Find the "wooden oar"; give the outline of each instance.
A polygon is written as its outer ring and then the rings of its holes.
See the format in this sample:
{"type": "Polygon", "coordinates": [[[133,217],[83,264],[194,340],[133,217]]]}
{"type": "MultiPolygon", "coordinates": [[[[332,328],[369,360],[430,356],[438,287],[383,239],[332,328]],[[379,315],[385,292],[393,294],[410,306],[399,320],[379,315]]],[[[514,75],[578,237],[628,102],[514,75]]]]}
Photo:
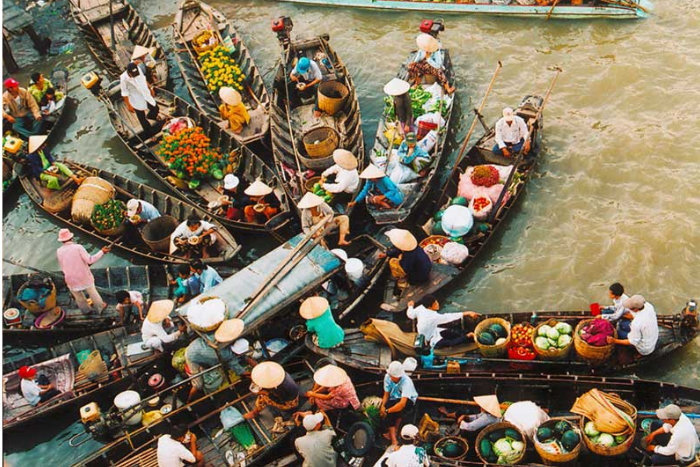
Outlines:
{"type": "MultiPolygon", "coordinates": [[[[486,222],[490,224],[498,213],[503,199],[509,188],[513,178],[518,169],[524,155],[525,143],[524,142],[513,164],[513,168],[510,173],[489,216],[486,222]]],[[[555,70],[556,72],[554,78],[553,78],[541,105],[534,119],[532,119],[528,125],[528,138],[532,138],[532,133],[534,125],[540,118],[560,73],[562,72],[562,68],[556,67],[555,70]]]]}
{"type": "Polygon", "coordinates": [[[554,1],[551,8],[550,9],[547,14],[545,20],[549,20],[555,8],[559,2],[559,0],[554,0],[554,1]]]}
{"type": "Polygon", "coordinates": [[[458,169],[466,149],[471,136],[475,128],[479,116],[483,110],[484,106],[502,66],[502,62],[498,61],[497,67],[494,73],[478,110],[475,110],[475,116],[465,138],[459,154],[453,166],[453,168],[440,194],[436,199],[436,202],[440,202],[446,191],[450,180],[458,169]]]}
{"type": "MultiPolygon", "coordinates": [[[[304,182],[301,168],[301,164],[293,132],[290,115],[289,92],[289,86],[287,74],[287,66],[286,68],[287,59],[282,48],[281,58],[283,70],[283,75],[286,98],[285,105],[285,110],[289,133],[297,167],[297,177],[299,178],[300,188],[300,194],[303,195],[306,191],[306,187],[304,182]]],[[[283,161],[281,160],[277,162],[281,165],[283,165],[283,161]]],[[[283,167],[280,172],[284,173],[283,167]]]]}
{"type": "MultiPolygon", "coordinates": [[[[478,405],[475,401],[469,400],[452,399],[431,397],[423,396],[419,396],[417,400],[428,402],[433,402],[453,404],[459,405],[478,406],[478,405]]],[[[500,404],[500,406],[503,410],[509,406],[506,404],[500,404]]]]}

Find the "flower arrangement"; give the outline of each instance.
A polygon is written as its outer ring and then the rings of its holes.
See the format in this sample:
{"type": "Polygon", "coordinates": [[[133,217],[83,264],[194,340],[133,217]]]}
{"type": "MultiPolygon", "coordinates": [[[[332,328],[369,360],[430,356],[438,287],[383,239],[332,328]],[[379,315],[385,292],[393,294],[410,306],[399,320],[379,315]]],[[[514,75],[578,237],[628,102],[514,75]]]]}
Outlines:
{"type": "Polygon", "coordinates": [[[471,180],[473,184],[477,186],[490,187],[497,184],[499,181],[499,174],[498,170],[494,167],[490,165],[481,165],[475,167],[471,175],[471,180]]]}
{"type": "Polygon", "coordinates": [[[243,91],[243,81],[245,77],[238,65],[231,56],[231,52],[225,47],[221,45],[217,45],[199,56],[202,71],[205,76],[209,90],[216,93],[222,87],[231,87],[239,91],[243,91]]]}
{"type": "Polygon", "coordinates": [[[211,140],[203,132],[202,128],[197,126],[192,128],[183,128],[173,134],[164,134],[159,150],[160,156],[170,169],[176,172],[177,176],[182,179],[190,178],[200,180],[212,175],[216,178],[222,177],[220,164],[223,158],[220,152],[210,147],[211,140]]]}
{"type": "Polygon", "coordinates": [[[91,219],[92,224],[97,230],[104,231],[115,229],[123,223],[125,219],[126,206],[121,200],[110,200],[103,204],[95,206],[91,219]]]}

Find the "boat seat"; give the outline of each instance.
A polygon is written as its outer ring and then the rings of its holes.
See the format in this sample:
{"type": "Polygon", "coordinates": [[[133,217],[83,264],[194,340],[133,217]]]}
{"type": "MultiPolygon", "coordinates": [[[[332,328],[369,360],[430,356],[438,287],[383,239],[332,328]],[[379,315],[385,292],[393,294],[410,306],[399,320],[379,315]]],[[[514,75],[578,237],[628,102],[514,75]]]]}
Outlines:
{"type": "Polygon", "coordinates": [[[157,453],[157,449],[154,447],[146,450],[134,456],[115,464],[115,467],[158,467],[157,453]]]}

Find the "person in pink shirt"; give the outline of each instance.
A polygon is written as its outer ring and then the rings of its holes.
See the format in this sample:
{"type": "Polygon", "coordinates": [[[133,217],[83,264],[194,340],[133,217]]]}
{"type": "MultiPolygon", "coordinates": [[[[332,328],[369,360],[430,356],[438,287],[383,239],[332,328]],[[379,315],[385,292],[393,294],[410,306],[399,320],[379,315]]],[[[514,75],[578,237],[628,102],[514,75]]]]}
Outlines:
{"type": "Polygon", "coordinates": [[[57,258],[65,279],[66,284],[76,301],[77,306],[85,314],[90,314],[90,308],[85,296],[85,292],[91,298],[96,311],[101,312],[107,306],[102,299],[95,287],[93,274],[90,270],[90,266],[100,259],[104,254],[109,252],[111,248],[107,245],[94,255],[90,256],[84,247],[73,242],[74,234],[67,229],[61,229],[57,239],[64,244],[57,250],[57,258]]]}

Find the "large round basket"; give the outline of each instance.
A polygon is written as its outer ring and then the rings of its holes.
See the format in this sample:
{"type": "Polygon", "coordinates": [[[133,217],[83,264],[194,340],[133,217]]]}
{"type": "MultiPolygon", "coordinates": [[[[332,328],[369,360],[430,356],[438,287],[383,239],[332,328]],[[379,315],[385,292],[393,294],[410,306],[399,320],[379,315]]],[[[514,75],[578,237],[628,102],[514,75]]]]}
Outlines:
{"type": "Polygon", "coordinates": [[[469,446],[467,440],[463,438],[459,437],[452,436],[448,436],[440,439],[436,442],[433,449],[435,454],[438,458],[450,461],[459,460],[463,459],[467,454],[469,450],[469,446]],[[450,456],[446,454],[441,450],[448,444],[457,444],[462,454],[455,454],[454,456],[450,456]],[[440,450],[444,453],[440,454],[437,450],[440,450]]]}
{"type": "Polygon", "coordinates": [[[61,213],[71,208],[76,189],[71,187],[66,187],[61,190],[53,193],[43,199],[42,205],[48,212],[56,214],[61,213]]]}
{"type": "Polygon", "coordinates": [[[110,200],[114,197],[115,191],[114,187],[108,182],[98,177],[87,177],[78,188],[73,197],[73,201],[71,211],[71,216],[74,222],[90,225],[93,211],[96,205],[103,204],[110,200]]]}
{"type": "Polygon", "coordinates": [[[507,352],[507,347],[511,340],[510,331],[511,326],[509,322],[501,318],[487,318],[482,321],[476,326],[474,334],[475,343],[484,357],[499,357],[505,355],[507,352]],[[477,337],[480,333],[493,324],[499,324],[504,327],[507,333],[506,340],[505,342],[499,345],[485,345],[480,343],[477,337]]]}
{"type": "MultiPolygon", "coordinates": [[[[599,444],[593,443],[585,433],[582,436],[582,437],[587,447],[590,451],[599,455],[609,457],[621,455],[628,451],[634,443],[634,433],[630,433],[626,441],[614,447],[607,447],[599,444]]],[[[590,420],[585,417],[580,417],[580,430],[583,432],[585,424],[590,420]]],[[[636,423],[636,410],[634,418],[636,423]]]]}
{"type": "MultiPolygon", "coordinates": [[[[520,463],[526,454],[527,448],[527,438],[519,428],[509,422],[501,421],[488,426],[479,433],[476,439],[475,446],[475,450],[479,459],[486,464],[488,464],[489,460],[483,456],[480,449],[481,441],[495,431],[509,429],[507,428],[513,429],[520,434],[521,440],[524,444],[524,448],[519,458],[513,460],[511,465],[520,463]]],[[[496,462],[490,462],[494,464],[496,462]]]]}
{"type": "MultiPolygon", "coordinates": [[[[536,450],[542,459],[547,465],[567,463],[575,461],[579,456],[581,451],[582,441],[570,452],[556,454],[548,451],[543,448],[543,443],[537,438],[537,434],[535,432],[534,439],[534,445],[536,450]]],[[[544,427],[552,429],[557,423],[565,418],[552,418],[540,426],[540,428],[544,427]]],[[[579,440],[583,438],[581,430],[572,423],[570,421],[572,428],[579,436],[579,440]]]]}
{"type": "Polygon", "coordinates": [[[148,245],[151,250],[159,252],[168,252],[170,244],[170,236],[180,223],[173,216],[163,215],[153,220],[149,221],[141,231],[141,235],[144,242],[148,245]]]}
{"type": "MultiPolygon", "coordinates": [[[[46,297],[44,306],[42,307],[38,301],[32,300],[25,301],[19,300],[20,304],[36,317],[48,311],[52,310],[56,307],[57,293],[56,287],[53,281],[49,279],[50,283],[51,289],[47,297],[46,297]]],[[[22,296],[23,291],[30,283],[29,281],[21,286],[17,293],[17,297],[22,296]]]]}
{"type": "Polygon", "coordinates": [[[207,296],[203,297],[199,297],[191,301],[190,305],[187,311],[187,316],[189,323],[192,328],[201,332],[210,332],[215,331],[228,315],[228,311],[226,303],[218,297],[214,296],[207,296]],[[208,301],[216,300],[218,305],[221,305],[221,309],[215,309],[207,305],[208,301]],[[206,325],[201,321],[205,319],[209,321],[206,325]]]}
{"type": "MultiPolygon", "coordinates": [[[[218,39],[214,35],[215,41],[211,44],[199,46],[195,44],[193,39],[191,44],[194,51],[199,55],[203,54],[219,45],[218,39]]],[[[194,38],[197,39],[203,35],[208,35],[208,40],[212,35],[212,31],[203,31],[194,38]]]]}
{"type": "MultiPolygon", "coordinates": [[[[93,221],[91,216],[91,224],[94,229],[98,233],[103,236],[117,236],[123,234],[126,228],[125,223],[126,219],[118,225],[110,229],[101,229],[97,227],[93,221]]],[[[126,205],[121,201],[117,201],[123,211],[126,211],[126,205]]]]}
{"type": "Polygon", "coordinates": [[[321,127],[315,128],[305,133],[302,139],[306,152],[310,158],[315,159],[331,157],[333,153],[338,147],[339,143],[339,136],[336,130],[327,126],[323,126],[321,127]]]}
{"type": "Polygon", "coordinates": [[[536,355],[543,360],[558,361],[566,359],[573,347],[573,338],[566,347],[561,349],[557,348],[542,349],[535,344],[535,340],[541,327],[547,325],[553,328],[559,321],[553,319],[539,324],[533,331],[531,339],[533,348],[536,355]]]}
{"type": "MultiPolygon", "coordinates": [[[[576,352],[589,364],[593,366],[597,366],[603,364],[609,360],[614,350],[614,344],[610,344],[603,346],[593,346],[586,343],[580,335],[580,331],[587,325],[591,323],[594,319],[587,319],[579,322],[575,329],[573,339],[576,352]]],[[[617,338],[617,331],[614,329],[614,337],[617,338]]]]}
{"type": "Polygon", "coordinates": [[[341,110],[349,94],[348,88],[342,83],[338,81],[326,81],[318,85],[318,105],[321,110],[331,116],[341,110]]]}

